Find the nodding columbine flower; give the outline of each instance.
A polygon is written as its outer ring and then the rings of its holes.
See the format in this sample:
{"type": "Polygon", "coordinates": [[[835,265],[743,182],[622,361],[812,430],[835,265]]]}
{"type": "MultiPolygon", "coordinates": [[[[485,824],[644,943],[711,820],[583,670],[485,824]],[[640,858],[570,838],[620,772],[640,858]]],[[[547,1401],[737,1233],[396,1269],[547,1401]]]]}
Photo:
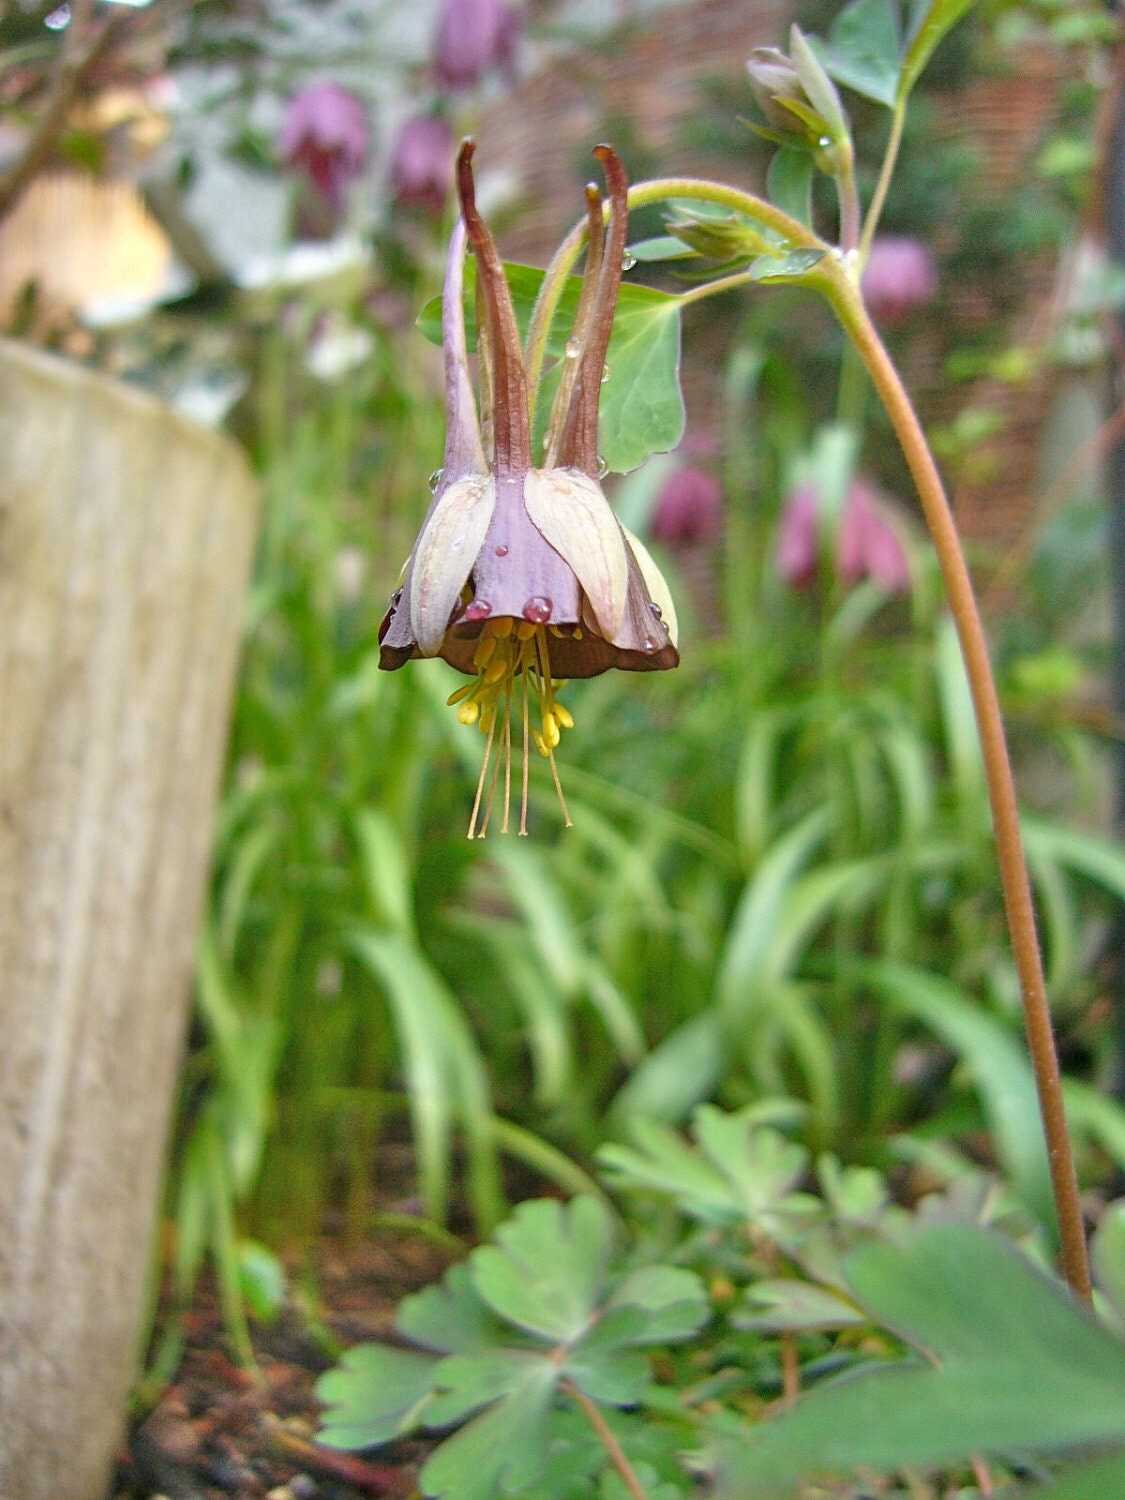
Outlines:
{"type": "Polygon", "coordinates": [[[501,831],[508,831],[512,788],[513,716],[518,724],[521,772],[519,833],[526,834],[530,745],[549,761],[565,823],[569,820],[553,755],[562,731],[574,722],[558,698],[564,679],[595,676],[613,667],[640,672],[677,666],[675,613],[667,585],[643,545],[620,525],[602,491],[597,446],[598,405],[626,243],[628,187],[621,162],[608,146],[595,148],[606,175],[611,210],[606,228],[598,188],[587,186],[589,240],[583,286],[540,466],[533,465],[526,371],[510,294],[496,247],[476,208],[471,163],[473,142],[463,143],[456,167],[461,216],[451,239],[442,296],[447,428],[444,462],[434,497],[380,632],[380,667],[393,671],[412,658],[439,656],[474,679],[449,697],[462,723],[477,724],[487,740],[468,836],[485,836],[503,776],[501,831]],[[466,242],[476,254],[481,412],[479,418],[469,371],[462,294],[466,242]]]}

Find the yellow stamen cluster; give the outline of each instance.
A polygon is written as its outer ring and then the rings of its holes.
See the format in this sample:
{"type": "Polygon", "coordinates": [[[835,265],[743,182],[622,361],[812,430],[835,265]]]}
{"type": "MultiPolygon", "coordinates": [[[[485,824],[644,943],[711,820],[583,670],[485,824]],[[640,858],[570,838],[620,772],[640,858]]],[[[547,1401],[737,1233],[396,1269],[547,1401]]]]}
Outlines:
{"type": "Polygon", "coordinates": [[[503,764],[504,772],[502,832],[508,832],[511,794],[512,708],[517,707],[521,729],[522,767],[519,835],[527,834],[529,751],[531,742],[549,762],[564,819],[571,826],[553,754],[564,729],[573,728],[573,718],[556,697],[558,685],[550,673],[548,627],[506,616],[486,621],[472,658],[478,677],[449,696],[448,705],[458,705],[458,719],[467,726],[475,723],[488,738],[468,831],[469,838],[486,836],[503,764]],[[531,698],[538,704],[539,728],[531,726],[531,698]]]}

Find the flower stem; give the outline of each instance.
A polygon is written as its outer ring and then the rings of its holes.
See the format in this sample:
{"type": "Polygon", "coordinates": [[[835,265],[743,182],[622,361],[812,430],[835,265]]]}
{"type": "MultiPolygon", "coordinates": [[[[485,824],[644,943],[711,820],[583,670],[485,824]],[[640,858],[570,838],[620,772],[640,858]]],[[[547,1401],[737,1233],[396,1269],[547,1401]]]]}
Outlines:
{"type": "Polygon", "coordinates": [[[560,1388],[578,1404],[604,1447],[613,1465],[633,1500],[649,1500],[646,1493],[628,1458],[595,1402],[569,1380],[560,1382],[560,1388]]]}
{"type": "Polygon", "coordinates": [[[902,97],[896,103],[893,114],[890,134],[879,177],[867,212],[859,245],[861,265],[865,262],[879,221],[896,164],[906,118],[906,98],[902,97]]]}
{"type": "Polygon", "coordinates": [[[1062,1097],[1061,1079],[1037,934],[1032,893],[1023,851],[1017,801],[1002,719],[983,626],[957,530],[941,479],[906,391],[864,307],[856,285],[840,265],[827,260],[818,269],[820,282],[866,367],[890,417],[916,485],[944,579],[947,596],[958,633],[977,718],[1011,942],[1020,985],[1026,1035],[1038,1093],[1066,1278],[1075,1294],[1089,1299],[1090,1273],[1076,1177],[1062,1097]]]}

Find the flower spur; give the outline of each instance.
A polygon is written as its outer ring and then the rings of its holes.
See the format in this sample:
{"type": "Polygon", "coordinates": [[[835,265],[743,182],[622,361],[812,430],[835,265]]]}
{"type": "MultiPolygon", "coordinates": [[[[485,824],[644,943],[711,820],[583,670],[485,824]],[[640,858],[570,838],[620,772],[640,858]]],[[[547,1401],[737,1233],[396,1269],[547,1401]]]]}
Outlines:
{"type": "Polygon", "coordinates": [[[564,679],[595,676],[609,669],[662,670],[678,665],[675,613],[667,585],[642,544],[619,524],[600,486],[597,450],[598,407],[627,234],[626,179],[620,161],[607,146],[595,151],[605,170],[611,211],[606,229],[599,190],[587,187],[589,239],[582,293],[552,414],[542,467],[533,465],[526,371],[511,297],[497,249],[476,208],[471,163],[473,143],[463,143],[456,167],[461,216],[451,238],[442,296],[447,432],[441,479],[380,632],[380,666],[392,671],[414,657],[439,656],[474,679],[450,696],[462,722],[478,724],[487,741],[468,836],[485,836],[503,773],[501,832],[508,830],[512,790],[513,712],[520,726],[521,778],[519,833],[526,834],[530,745],[549,761],[565,822],[569,821],[553,754],[562,733],[574,721],[557,696],[564,679]],[[475,253],[477,272],[480,414],[475,403],[469,371],[462,293],[466,243],[475,253]]]}

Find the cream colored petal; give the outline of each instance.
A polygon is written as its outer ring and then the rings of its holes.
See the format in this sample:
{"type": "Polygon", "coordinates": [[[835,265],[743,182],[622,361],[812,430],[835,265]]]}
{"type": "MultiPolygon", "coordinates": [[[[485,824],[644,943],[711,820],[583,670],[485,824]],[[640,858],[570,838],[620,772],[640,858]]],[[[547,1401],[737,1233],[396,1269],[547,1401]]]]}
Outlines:
{"type": "Polygon", "coordinates": [[[678,624],[674,602],[668,585],[651,555],[640,539],[626,528],[621,527],[636,560],[652,601],[660,608],[662,620],[667,627],[672,645],[678,647],[678,624]]]}
{"type": "Polygon", "coordinates": [[[592,477],[570,469],[532,470],[527,473],[524,488],[525,508],[535,526],[572,569],[588,599],[604,638],[613,640],[625,614],[628,565],[622,530],[600,487],[592,477]]]}
{"type": "Polygon", "coordinates": [[[496,481],[489,475],[473,475],[453,483],[443,494],[418,539],[414,553],[409,605],[412,631],[423,656],[437,655],[449,623],[450,615],[483,544],[496,500],[496,481]]]}

